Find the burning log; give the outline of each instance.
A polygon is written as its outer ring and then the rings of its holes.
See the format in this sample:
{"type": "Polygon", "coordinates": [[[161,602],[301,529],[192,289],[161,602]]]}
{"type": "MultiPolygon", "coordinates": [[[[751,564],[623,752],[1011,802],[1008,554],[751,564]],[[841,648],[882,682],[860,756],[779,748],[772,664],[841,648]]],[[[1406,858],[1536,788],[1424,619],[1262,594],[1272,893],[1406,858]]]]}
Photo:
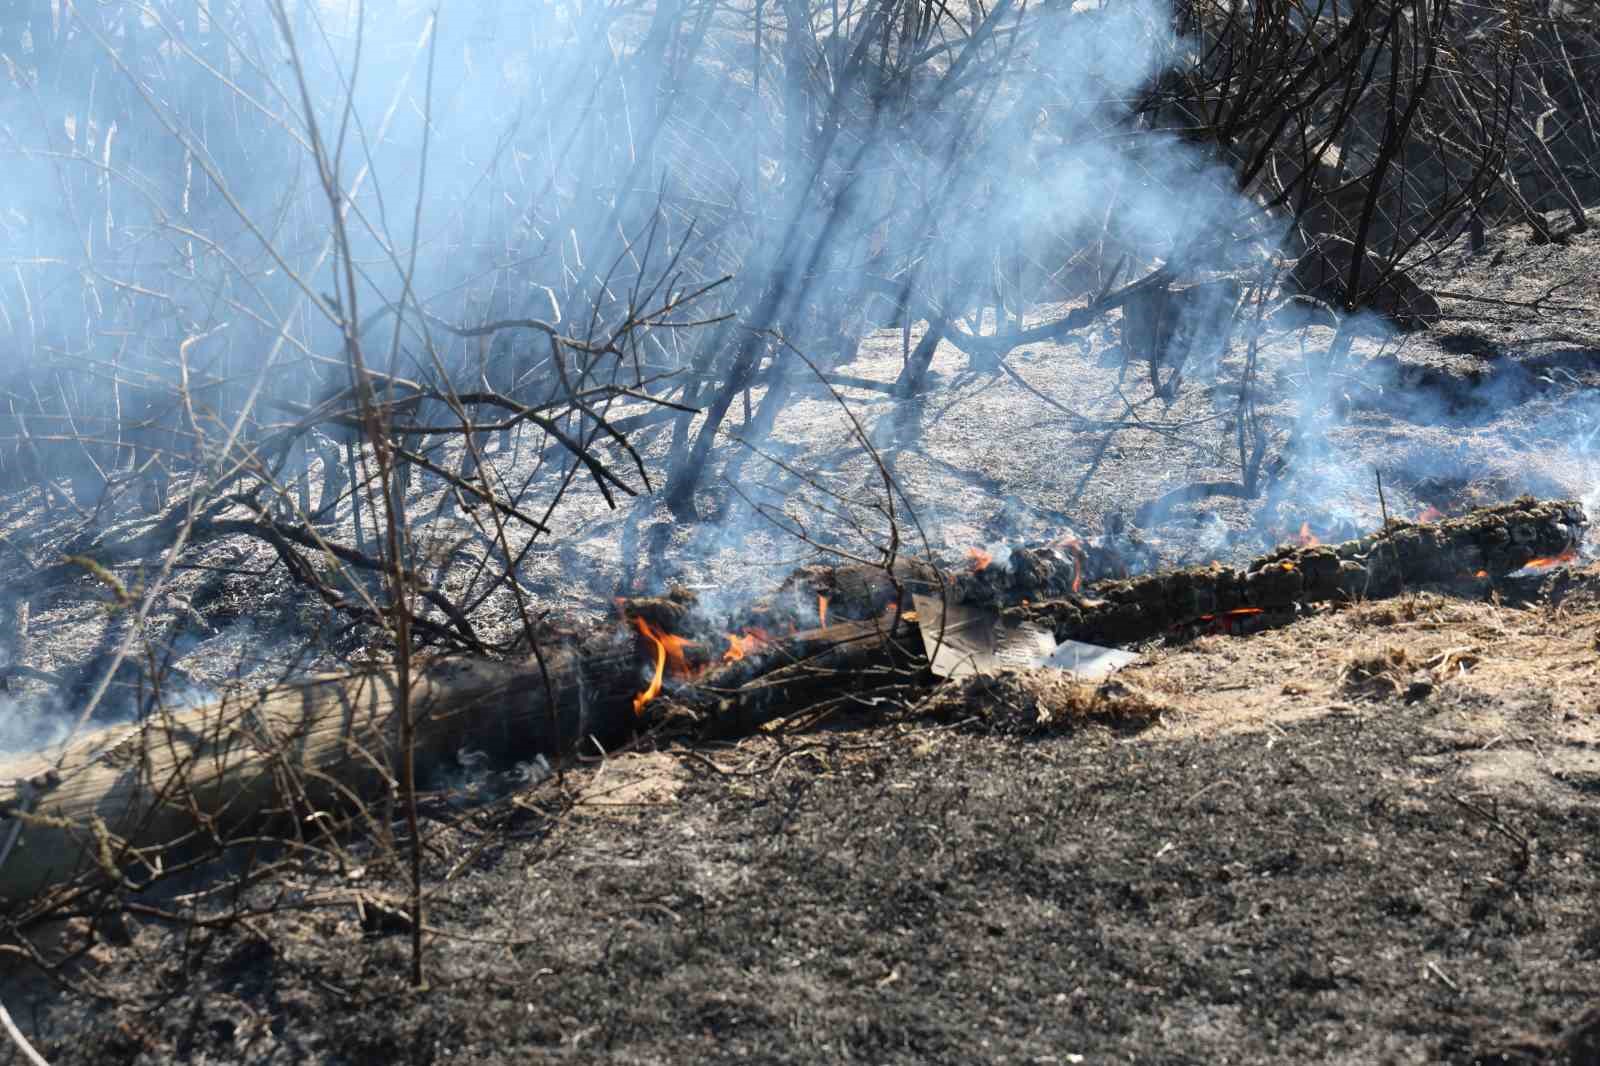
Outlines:
{"type": "Polygon", "coordinates": [[[851,685],[864,668],[893,660],[908,662],[921,655],[921,642],[908,616],[892,610],[880,619],[845,622],[799,633],[764,648],[760,654],[728,661],[695,679],[694,683],[674,694],[674,701],[693,710],[704,724],[704,732],[717,736],[744,735],[804,703],[806,698],[851,685]]]}
{"type": "MultiPolygon", "coordinates": [[[[105,883],[133,883],[206,848],[291,819],[331,829],[367,801],[380,803],[397,788],[391,772],[399,752],[399,683],[392,671],[314,678],[88,735],[68,747],[58,765],[51,750],[0,763],[0,781],[13,782],[11,794],[0,800],[0,846],[13,830],[18,837],[0,869],[0,904],[13,906],[86,875],[105,883]]],[[[461,750],[489,750],[512,756],[563,755],[591,736],[608,749],[627,737],[663,690],[720,729],[787,705],[804,692],[849,680],[853,671],[880,658],[891,632],[912,647],[910,622],[844,622],[771,640],[755,634],[731,637],[728,650],[670,632],[666,626],[690,624],[687,603],[664,599],[625,602],[626,625],[576,647],[546,651],[544,663],[457,659],[434,661],[417,674],[410,687],[419,774],[454,769],[461,750]]]]}
{"type": "Polygon", "coordinates": [[[934,568],[916,560],[902,557],[895,560],[892,570],[864,563],[844,566],[810,565],[796,569],[783,583],[775,595],[757,602],[751,610],[751,622],[776,633],[790,626],[812,628],[811,622],[826,629],[828,619],[861,621],[878,617],[898,604],[909,609],[911,590],[920,591],[939,588],[939,576],[934,568]]]}
{"type": "MultiPolygon", "coordinates": [[[[850,688],[865,670],[899,667],[908,680],[926,664],[902,602],[914,590],[1000,608],[1002,623],[1042,623],[1057,638],[1115,644],[1157,636],[1201,618],[1228,619],[1312,603],[1391,595],[1407,587],[1484,575],[1498,577],[1573,553],[1588,519],[1576,502],[1522,500],[1423,525],[1396,521],[1378,533],[1336,545],[1287,545],[1241,569],[1217,566],[1085,584],[1095,567],[1093,553],[1077,542],[1014,551],[1007,566],[990,565],[941,584],[929,568],[902,562],[893,575],[868,567],[810,571],[793,578],[768,612],[793,627],[809,611],[832,622],[777,637],[748,628],[741,634],[702,634],[687,600],[624,601],[625,625],[585,644],[546,653],[544,665],[461,659],[436,661],[419,672],[410,685],[419,770],[451,765],[462,748],[561,755],[590,735],[609,745],[629,733],[654,698],[664,693],[713,733],[748,731],[816,698],[850,688]]],[[[391,672],[379,670],[347,676],[317,678],[82,738],[56,763],[46,752],[0,764],[0,780],[15,781],[13,795],[0,804],[0,842],[18,834],[0,872],[0,900],[14,904],[86,874],[116,882],[283,818],[336,823],[360,801],[380,800],[396,788],[390,770],[399,746],[399,682],[391,672]]]]}
{"type": "Polygon", "coordinates": [[[1286,545],[1241,569],[1216,565],[1094,584],[1085,597],[1007,606],[1001,617],[1008,622],[1030,621],[1050,627],[1057,640],[1073,639],[1113,644],[1149,638],[1205,616],[1217,617],[1248,609],[1267,609],[1395,595],[1409,587],[1482,577],[1499,578],[1531,565],[1570,556],[1580,541],[1588,519],[1576,501],[1540,501],[1526,496],[1508,504],[1476,510],[1460,517],[1419,524],[1392,520],[1388,529],[1336,545],[1286,545]]]}

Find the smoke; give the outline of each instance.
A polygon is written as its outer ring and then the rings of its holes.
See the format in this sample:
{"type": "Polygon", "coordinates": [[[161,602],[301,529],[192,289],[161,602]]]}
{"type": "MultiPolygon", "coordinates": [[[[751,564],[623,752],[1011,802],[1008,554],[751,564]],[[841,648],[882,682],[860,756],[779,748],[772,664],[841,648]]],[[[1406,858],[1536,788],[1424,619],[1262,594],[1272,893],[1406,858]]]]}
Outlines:
{"type": "Polygon", "coordinates": [[[71,719],[62,707],[45,704],[34,698],[16,699],[8,693],[0,692],[0,754],[34,751],[53,746],[65,740],[71,725],[71,719]]]}
{"type": "MultiPolygon", "coordinates": [[[[994,6],[987,19],[899,1],[849,9],[787,1],[740,15],[691,0],[662,0],[652,8],[566,3],[300,3],[104,4],[48,23],[0,14],[5,93],[0,127],[8,178],[0,229],[0,482],[66,476],[77,505],[92,512],[102,490],[147,471],[216,472],[258,462],[301,413],[349,384],[345,319],[354,321],[367,362],[405,377],[471,391],[484,383],[533,405],[561,399],[571,382],[537,329],[505,329],[490,340],[449,331],[505,319],[543,319],[571,337],[619,348],[576,372],[580,389],[625,386],[692,407],[643,448],[653,483],[695,486],[696,462],[725,457],[723,418],[738,400],[756,408],[738,434],[759,447],[799,387],[852,361],[871,327],[890,323],[960,333],[1138,276],[1163,263],[1194,276],[1265,264],[1280,229],[1238,185],[1231,156],[1162,112],[1158,82],[1201,63],[1202,43],[1182,38],[1162,0],[994,6]],[[729,276],[734,280],[640,327],[640,315],[729,276]],[[1092,283],[1071,291],[1060,278],[1072,260],[1092,283]],[[242,441],[226,456],[220,444],[243,416],[242,441]]],[[[859,553],[888,526],[874,466],[854,454],[812,478],[837,495],[821,523],[784,509],[803,478],[784,477],[760,510],[730,504],[715,527],[693,536],[642,509],[630,517],[645,554],[740,558],[770,551],[794,531],[859,553]]],[[[1532,394],[1511,368],[1461,397],[1378,362],[1353,402],[1454,428],[1532,394]]],[[[1371,472],[1305,435],[1293,444],[1305,495],[1352,521],[1368,507],[1371,472]]],[[[999,528],[971,541],[1012,540],[1083,516],[1004,498],[999,528]]],[[[626,398],[598,400],[563,423],[579,439],[596,435],[594,414],[645,418],[659,412],[626,398]]],[[[1420,454],[1402,473],[1414,480],[1482,467],[1475,445],[1450,460],[1420,454]]],[[[338,440],[283,456],[280,475],[339,469],[338,440]]],[[[908,499],[931,530],[957,518],[964,501],[945,491],[908,499]]],[[[568,489],[555,475],[504,490],[539,515],[568,489]]],[[[910,414],[913,433],[887,437],[886,464],[912,464],[918,413],[903,396],[879,409],[910,414]]],[[[1594,441],[1594,409],[1566,401],[1573,441],[1594,441]]],[[[1221,519],[1197,515],[1191,545],[1221,542],[1221,519]]],[[[435,456],[446,450],[442,435],[412,443],[435,456]]],[[[670,576],[659,564],[635,588],[670,576]]]]}
{"type": "MultiPolygon", "coordinates": [[[[1225,168],[1167,135],[1128,139],[1141,86],[1186,55],[1163,5],[1145,0],[998,13],[962,48],[892,23],[915,7],[880,4],[837,26],[799,5],[768,13],[758,60],[753,25],[719,28],[690,3],[663,3],[649,16],[563,4],[523,7],[388,5],[112,5],[46,30],[15,18],[0,28],[13,89],[1,120],[11,163],[0,253],[17,265],[6,296],[12,418],[6,437],[114,433],[116,412],[173,420],[158,400],[182,377],[215,384],[200,414],[224,425],[247,398],[265,352],[279,351],[267,398],[308,402],[341,383],[339,313],[360,318],[370,361],[425,379],[442,370],[470,387],[483,351],[382,311],[406,296],[449,323],[524,316],[564,321],[578,334],[605,335],[653,285],[737,274],[741,281],[702,310],[731,313],[748,330],[777,330],[830,366],[837,323],[888,289],[913,306],[968,307],[988,297],[1009,248],[1045,275],[1082,231],[1111,229],[1146,261],[1228,241],[1251,210],[1225,168]],[[348,192],[343,253],[358,269],[355,308],[325,306],[343,279],[319,253],[334,222],[323,178],[348,192]],[[80,375],[66,388],[37,388],[66,372],[80,375]]],[[[641,354],[665,370],[714,366],[729,332],[650,338],[641,354]]],[[[135,455],[40,441],[47,467],[127,469],[135,455]]],[[[1012,277],[999,300],[1018,311],[1041,287],[1012,277]]],[[[533,339],[507,335],[504,346],[541,355],[533,339]]],[[[780,379],[793,368],[771,352],[780,379]]]]}

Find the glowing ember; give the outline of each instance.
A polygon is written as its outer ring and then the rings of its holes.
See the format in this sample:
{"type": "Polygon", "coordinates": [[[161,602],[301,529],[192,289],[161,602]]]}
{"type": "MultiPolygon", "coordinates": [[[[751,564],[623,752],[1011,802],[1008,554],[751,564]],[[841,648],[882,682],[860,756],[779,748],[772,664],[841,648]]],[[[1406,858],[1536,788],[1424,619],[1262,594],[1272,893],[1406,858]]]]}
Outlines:
{"type": "Polygon", "coordinates": [[[728,634],[729,649],[723,653],[723,663],[730,663],[743,659],[771,641],[765,631],[760,629],[752,629],[739,636],[728,634]]]}
{"type": "Polygon", "coordinates": [[[1217,620],[1216,627],[1219,632],[1230,634],[1244,633],[1248,620],[1253,617],[1264,613],[1262,608],[1250,607],[1236,609],[1225,612],[1217,620]]]}
{"type": "Polygon", "coordinates": [[[666,633],[639,616],[632,619],[637,630],[655,646],[655,663],[652,678],[645,690],[634,697],[633,706],[636,716],[642,716],[644,707],[660,694],[664,677],[670,660],[674,673],[685,674],[689,671],[682,649],[688,642],[682,638],[666,633]]]}
{"type": "Polygon", "coordinates": [[[1321,545],[1321,539],[1310,530],[1309,522],[1303,522],[1298,533],[1289,538],[1290,542],[1302,547],[1313,547],[1321,545]]]}
{"type": "Polygon", "coordinates": [[[829,602],[829,598],[825,595],[818,593],[818,604],[819,626],[825,628],[827,624],[827,618],[829,602]]]}
{"type": "Polygon", "coordinates": [[[971,548],[966,551],[973,573],[981,572],[991,565],[993,558],[991,553],[982,549],[971,548]]]}
{"type": "Polygon", "coordinates": [[[1557,556],[1536,558],[1525,564],[1525,568],[1532,569],[1544,569],[1565,563],[1576,561],[1578,556],[1575,546],[1569,548],[1557,556]]]}
{"type": "Polygon", "coordinates": [[[1444,513],[1434,506],[1428,505],[1423,511],[1419,513],[1415,520],[1416,524],[1425,524],[1436,521],[1445,517],[1444,513]]]}
{"type": "MultiPolygon", "coordinates": [[[[1212,635],[1235,635],[1245,632],[1248,620],[1266,612],[1261,607],[1242,607],[1219,613],[1200,615],[1194,619],[1191,625],[1203,627],[1203,631],[1212,635]]],[[[1173,629],[1182,629],[1181,624],[1173,629]]]]}

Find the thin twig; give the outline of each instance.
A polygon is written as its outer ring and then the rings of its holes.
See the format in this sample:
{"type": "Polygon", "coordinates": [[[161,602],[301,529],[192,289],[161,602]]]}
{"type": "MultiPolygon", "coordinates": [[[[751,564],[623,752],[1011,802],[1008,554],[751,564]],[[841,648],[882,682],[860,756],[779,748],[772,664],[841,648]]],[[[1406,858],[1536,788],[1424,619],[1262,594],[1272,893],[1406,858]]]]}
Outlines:
{"type": "Polygon", "coordinates": [[[4,1003],[0,1001],[0,1024],[17,1048],[32,1066],[49,1066],[48,1062],[31,1044],[16,1025],[4,1003]]]}

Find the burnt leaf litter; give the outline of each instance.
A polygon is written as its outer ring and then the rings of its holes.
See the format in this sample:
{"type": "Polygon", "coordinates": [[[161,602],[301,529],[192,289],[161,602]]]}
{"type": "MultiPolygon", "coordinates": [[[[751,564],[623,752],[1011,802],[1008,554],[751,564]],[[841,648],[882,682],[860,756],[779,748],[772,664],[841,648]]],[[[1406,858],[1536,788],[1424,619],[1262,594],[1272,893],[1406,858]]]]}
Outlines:
{"type": "Polygon", "coordinates": [[[824,730],[693,749],[665,741],[475,809],[429,808],[427,990],[406,987],[407,928],[381,848],[355,843],[345,866],[257,887],[245,899],[265,912],[246,922],[183,929],[132,916],[120,947],[102,935],[80,970],[99,995],[39,996],[41,1046],[52,1063],[245,1062],[399,1063],[572,1061],[1127,1062],[1586,1062],[1580,1020],[1600,981],[1600,922],[1592,893],[1600,850],[1599,773],[1560,773],[1543,792],[1483,774],[1484,755],[1596,754],[1600,699],[1510,683],[1500,693],[1444,682],[1419,699],[1368,684],[1306,717],[1186,731],[1182,695],[1164,692],[1160,671],[1196,657],[1246,656],[1257,642],[1305,643],[1331,663],[1359,631],[1402,643],[1412,625],[1448,642],[1502,618],[1507,642],[1573,624],[1600,636],[1600,571],[1563,579],[1564,605],[1483,606],[1455,615],[1444,596],[1336,610],[1257,637],[1207,636],[1093,691],[1038,674],[947,682],[925,706],[891,717],[841,717],[824,730]]]}
{"type": "MultiPolygon", "coordinates": [[[[819,730],[690,747],[662,738],[475,805],[443,792],[424,805],[426,990],[406,985],[410,924],[396,852],[363,835],[227,900],[155,900],[120,917],[88,913],[33,932],[46,955],[72,957],[55,987],[22,964],[5,976],[4,1000],[51,1063],[526,1063],[531,1061],[1206,1062],[1595,1063],[1600,916],[1594,905],[1600,831],[1600,574],[1591,563],[1495,584],[1315,610],[1258,632],[1204,631],[1142,646],[1150,661],[1091,688],[1039,673],[947,682],[909,709],[837,714],[819,730]]],[[[190,598],[200,625],[222,629],[259,611],[270,577],[220,571],[190,598]]],[[[1472,505],[1540,486],[1499,480],[1464,460],[1411,486],[1418,499],[1472,505]]],[[[1431,373],[1467,381],[1453,361],[1478,358],[1458,342],[1431,373]]],[[[1370,431],[1373,413],[1355,396],[1347,434],[1370,431]]],[[[292,621],[304,608],[286,588],[272,599],[292,621]]],[[[241,562],[218,545],[219,567],[241,562]]]]}

